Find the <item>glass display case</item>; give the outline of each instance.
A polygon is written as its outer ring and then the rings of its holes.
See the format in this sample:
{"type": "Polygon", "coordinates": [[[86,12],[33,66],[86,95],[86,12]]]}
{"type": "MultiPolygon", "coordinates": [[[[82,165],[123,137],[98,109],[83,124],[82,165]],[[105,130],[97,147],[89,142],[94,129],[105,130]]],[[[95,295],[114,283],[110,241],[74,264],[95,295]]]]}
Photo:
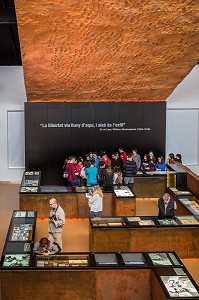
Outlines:
{"type": "Polygon", "coordinates": [[[148,265],[144,256],[143,253],[121,253],[121,254],[123,261],[124,265],[127,266],[137,266],[135,265],[140,266],[144,266],[148,265]]]}
{"type": "Polygon", "coordinates": [[[62,253],[60,254],[50,255],[46,256],[42,255],[36,255],[35,262],[35,266],[38,267],[50,267],[54,268],[67,267],[88,267],[90,264],[89,254],[66,254],[62,253]]]}
{"type": "Polygon", "coordinates": [[[182,190],[178,189],[175,187],[169,187],[168,190],[169,191],[175,196],[189,196],[193,194],[188,190],[186,189],[187,190],[182,190]]]}
{"type": "Polygon", "coordinates": [[[198,287],[184,267],[175,267],[173,268],[159,268],[155,269],[155,274],[156,274],[163,289],[168,296],[168,297],[173,299],[178,298],[199,299],[199,292],[198,287]]]}
{"type": "Polygon", "coordinates": [[[34,210],[27,210],[29,211],[25,210],[17,210],[19,211],[14,211],[13,213],[13,217],[16,218],[36,218],[36,211],[34,210]]]}
{"type": "Polygon", "coordinates": [[[141,216],[137,216],[133,217],[127,217],[127,224],[130,226],[137,226],[135,227],[144,226],[154,226],[158,224],[156,218],[157,217],[141,216]]]}
{"type": "Polygon", "coordinates": [[[34,210],[14,210],[12,215],[3,251],[2,262],[1,260],[1,265],[5,266],[9,266],[9,262],[12,267],[18,267],[29,266],[30,256],[31,255],[33,246],[35,231],[37,212],[34,210]]]}
{"type": "Polygon", "coordinates": [[[178,196],[178,200],[194,215],[199,215],[199,201],[196,197],[189,195],[191,196],[183,197],[178,196]]]}
{"type": "Polygon", "coordinates": [[[29,253],[31,252],[33,247],[33,243],[31,242],[19,242],[7,241],[4,248],[4,253],[29,253]]]}
{"type": "Polygon", "coordinates": [[[95,253],[94,256],[96,265],[99,266],[111,266],[109,265],[115,266],[119,266],[117,257],[115,253],[95,253]]]}
{"type": "Polygon", "coordinates": [[[148,254],[150,261],[150,263],[154,266],[179,266],[183,264],[181,262],[175,253],[173,252],[149,252],[148,254]]]}
{"type": "Polygon", "coordinates": [[[168,172],[168,178],[167,183],[169,184],[168,187],[173,187],[183,191],[183,190],[187,190],[187,172],[185,171],[177,165],[175,164],[168,164],[167,167],[168,170],[173,171],[174,171],[174,173],[168,172]]]}
{"type": "Polygon", "coordinates": [[[164,226],[173,226],[180,225],[180,222],[179,224],[175,218],[161,218],[163,219],[158,219],[158,221],[159,225],[164,226]]]}
{"type": "Polygon", "coordinates": [[[11,241],[28,241],[32,240],[33,230],[33,225],[31,224],[13,224],[9,239],[11,241]]]}
{"type": "Polygon", "coordinates": [[[90,218],[90,224],[92,228],[103,227],[107,228],[112,227],[118,228],[116,227],[124,228],[133,227],[137,228],[146,227],[163,227],[168,226],[172,227],[183,226],[199,226],[199,217],[195,216],[179,216],[175,217],[159,218],[155,216],[128,216],[126,217],[109,217],[111,218],[106,217],[90,218]]]}
{"type": "Polygon", "coordinates": [[[181,224],[186,225],[198,225],[199,223],[199,218],[195,216],[177,216],[177,218],[181,224]]]}
{"type": "Polygon", "coordinates": [[[199,215],[199,201],[189,190],[183,191],[181,191],[173,187],[169,187],[171,188],[167,188],[167,191],[175,197],[185,208],[191,212],[191,214],[195,215],[199,215]]]}
{"type": "Polygon", "coordinates": [[[29,267],[30,263],[30,254],[26,254],[22,253],[24,254],[7,254],[4,256],[2,266],[5,267],[29,267]]]}
{"type": "Polygon", "coordinates": [[[114,195],[117,197],[125,197],[123,198],[130,197],[135,197],[135,194],[128,188],[130,187],[124,186],[115,186],[113,187],[114,191],[114,195]]]}
{"type": "Polygon", "coordinates": [[[37,193],[39,190],[41,178],[41,171],[25,171],[23,175],[21,183],[19,192],[22,193],[37,193]]]}
{"type": "Polygon", "coordinates": [[[120,227],[125,226],[125,223],[122,217],[116,217],[106,218],[102,217],[104,218],[91,218],[91,222],[92,226],[96,227],[97,226],[115,227],[120,227]]]}

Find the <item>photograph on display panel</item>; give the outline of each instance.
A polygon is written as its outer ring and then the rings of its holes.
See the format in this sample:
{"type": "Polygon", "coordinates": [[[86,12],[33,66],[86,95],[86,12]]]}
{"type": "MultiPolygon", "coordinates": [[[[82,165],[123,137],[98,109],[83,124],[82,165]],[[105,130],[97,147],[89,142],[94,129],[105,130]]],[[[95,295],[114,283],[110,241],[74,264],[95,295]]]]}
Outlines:
{"type": "Polygon", "coordinates": [[[118,265],[118,261],[115,253],[101,253],[99,254],[94,254],[95,260],[97,265],[118,265]]]}
{"type": "Polygon", "coordinates": [[[30,262],[30,254],[8,254],[4,256],[3,267],[28,267],[30,262]]]}
{"type": "Polygon", "coordinates": [[[142,253],[121,253],[121,255],[125,265],[142,265],[146,264],[146,261],[142,253]]]}
{"type": "Polygon", "coordinates": [[[184,225],[190,225],[199,224],[199,221],[193,216],[178,216],[177,219],[184,225]]]}
{"type": "Polygon", "coordinates": [[[199,297],[199,294],[193,284],[188,277],[189,276],[184,275],[182,276],[160,276],[160,277],[168,292],[171,297],[199,297]]]}
{"type": "Polygon", "coordinates": [[[148,253],[150,259],[152,264],[155,266],[173,266],[171,265],[180,266],[181,264],[181,263],[176,257],[174,254],[175,253],[167,252],[169,253],[159,252],[151,252],[153,253],[148,253]]]}
{"type": "Polygon", "coordinates": [[[76,255],[72,254],[68,254],[70,255],[53,255],[46,257],[42,255],[37,255],[36,258],[36,266],[39,267],[52,267],[56,268],[67,267],[84,267],[89,265],[89,257],[88,255],[78,254],[76,255]]]}
{"type": "Polygon", "coordinates": [[[33,229],[33,225],[31,224],[14,224],[12,230],[10,237],[10,240],[13,241],[25,241],[32,240],[33,229]]]}

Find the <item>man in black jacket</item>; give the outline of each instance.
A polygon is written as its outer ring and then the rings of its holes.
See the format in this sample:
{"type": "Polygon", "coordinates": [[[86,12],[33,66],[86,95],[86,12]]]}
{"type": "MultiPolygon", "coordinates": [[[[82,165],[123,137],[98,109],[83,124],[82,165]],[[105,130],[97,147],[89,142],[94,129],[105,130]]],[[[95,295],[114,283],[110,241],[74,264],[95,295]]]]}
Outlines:
{"type": "Polygon", "coordinates": [[[137,168],[137,166],[134,160],[133,159],[133,154],[131,153],[129,153],[125,162],[123,166],[124,180],[124,184],[129,186],[129,187],[133,192],[133,187],[134,177],[132,177],[136,174],[137,168]]]}
{"type": "Polygon", "coordinates": [[[165,193],[163,197],[158,200],[159,216],[160,217],[174,217],[174,209],[178,208],[177,207],[176,202],[172,199],[170,197],[168,193],[165,193]]]}

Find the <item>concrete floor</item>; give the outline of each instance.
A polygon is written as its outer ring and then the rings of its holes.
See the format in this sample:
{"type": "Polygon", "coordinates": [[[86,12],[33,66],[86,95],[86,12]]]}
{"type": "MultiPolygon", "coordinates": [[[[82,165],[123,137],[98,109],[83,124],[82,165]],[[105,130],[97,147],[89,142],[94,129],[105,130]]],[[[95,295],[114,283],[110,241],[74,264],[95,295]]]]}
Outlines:
{"type": "MultiPolygon", "coordinates": [[[[89,223],[87,218],[83,219],[70,219],[66,219],[66,223],[63,230],[63,248],[64,252],[80,252],[89,251],[89,223]]],[[[0,214],[0,226],[1,230],[0,239],[0,255],[2,252],[5,241],[9,225],[13,210],[19,209],[19,195],[18,197],[19,184],[0,183],[0,201],[1,205],[0,214]]],[[[157,215],[158,212],[157,207],[157,198],[152,198],[148,199],[137,199],[136,208],[136,215],[144,216],[148,216],[157,215]]],[[[182,261],[197,283],[199,285],[199,259],[183,259],[182,261]]],[[[48,218],[37,219],[37,223],[35,241],[39,240],[41,237],[48,236],[47,227],[48,218]]]]}

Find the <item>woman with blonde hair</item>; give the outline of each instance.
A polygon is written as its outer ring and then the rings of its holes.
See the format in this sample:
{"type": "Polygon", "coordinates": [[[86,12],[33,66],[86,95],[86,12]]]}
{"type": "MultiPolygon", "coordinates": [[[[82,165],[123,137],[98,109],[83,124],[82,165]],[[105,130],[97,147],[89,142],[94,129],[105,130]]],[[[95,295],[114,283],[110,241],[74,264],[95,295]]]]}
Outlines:
{"type": "Polygon", "coordinates": [[[103,193],[99,185],[95,185],[93,189],[93,192],[86,193],[86,197],[88,198],[88,204],[90,208],[91,213],[91,217],[98,217],[100,212],[102,211],[103,207],[103,193]]]}

